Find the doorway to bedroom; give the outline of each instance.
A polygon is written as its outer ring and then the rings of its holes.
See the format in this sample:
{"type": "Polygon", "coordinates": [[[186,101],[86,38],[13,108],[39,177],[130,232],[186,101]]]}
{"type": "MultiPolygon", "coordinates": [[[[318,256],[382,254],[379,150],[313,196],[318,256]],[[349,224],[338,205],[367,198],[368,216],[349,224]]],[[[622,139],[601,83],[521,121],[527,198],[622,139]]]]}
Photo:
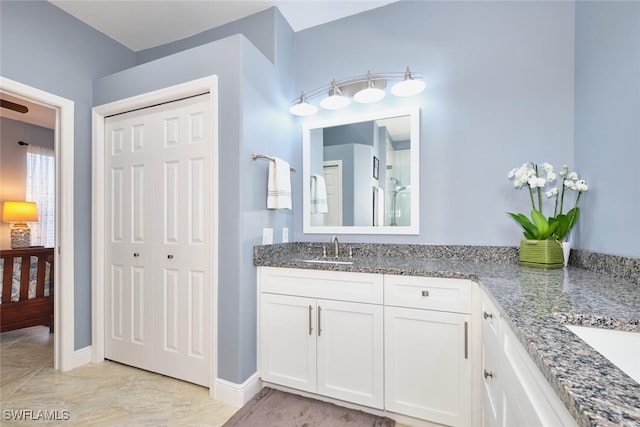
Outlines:
{"type": "MultiPolygon", "coordinates": [[[[21,105],[16,109],[24,111],[26,106],[34,111],[42,108],[48,118],[48,124],[36,122],[35,129],[50,129],[53,136],[52,150],[54,154],[53,191],[54,195],[53,222],[53,229],[49,232],[39,229],[36,233],[41,235],[40,246],[52,244],[53,262],[49,262],[50,280],[55,288],[52,301],[46,303],[50,305],[49,316],[53,313],[53,321],[55,332],[53,336],[53,365],[55,369],[65,371],[85,363],[83,355],[74,351],[74,186],[73,178],[74,168],[74,105],[73,101],[4,77],[0,76],[0,97],[12,97],[14,104],[21,105]],[[53,124],[51,124],[51,114],[53,114],[53,124]]],[[[24,201],[27,197],[27,175],[31,175],[34,187],[31,191],[35,191],[36,185],[46,178],[36,175],[35,169],[27,169],[25,156],[29,146],[29,138],[34,137],[40,139],[38,131],[28,132],[25,124],[22,133],[19,126],[14,127],[15,136],[5,141],[5,127],[3,126],[2,145],[23,150],[19,155],[22,159],[23,175],[17,178],[2,178],[0,193],[1,199],[14,195],[24,201]],[[9,190],[10,185],[20,187],[21,190],[9,190]],[[9,194],[11,191],[17,191],[19,194],[9,194]]],[[[30,257],[25,257],[26,261],[21,280],[28,284],[30,273],[30,257]]],[[[8,228],[0,230],[5,240],[2,247],[11,246],[8,228]]],[[[10,284],[5,295],[8,302],[11,298],[12,277],[3,274],[10,284]]],[[[38,282],[46,273],[47,269],[38,267],[35,275],[38,282]]],[[[2,107],[2,116],[6,117],[11,109],[2,107]]],[[[39,284],[36,290],[36,294],[44,295],[44,291],[39,284]]],[[[25,112],[13,111],[26,123],[33,124],[19,115],[25,112]]],[[[28,286],[24,286],[25,301],[28,294],[28,286]]],[[[5,161],[11,159],[1,159],[3,171],[5,161]]],[[[45,159],[51,166],[51,159],[45,159]]],[[[36,250],[43,251],[44,247],[36,250]]],[[[32,160],[44,160],[40,158],[32,160]]]]}
{"type": "MultiPolygon", "coordinates": [[[[50,333],[54,333],[54,258],[56,218],[56,109],[23,97],[0,90],[1,105],[0,110],[0,200],[2,204],[2,222],[0,226],[0,281],[2,285],[0,331],[7,340],[13,335],[9,332],[27,333],[26,328],[36,329],[45,327],[50,333]],[[21,221],[21,217],[28,226],[16,227],[15,221],[21,221]],[[28,211],[20,210],[30,206],[28,211]]],[[[37,341],[44,346],[42,354],[48,354],[50,365],[54,365],[53,334],[50,339],[37,341]]]]}

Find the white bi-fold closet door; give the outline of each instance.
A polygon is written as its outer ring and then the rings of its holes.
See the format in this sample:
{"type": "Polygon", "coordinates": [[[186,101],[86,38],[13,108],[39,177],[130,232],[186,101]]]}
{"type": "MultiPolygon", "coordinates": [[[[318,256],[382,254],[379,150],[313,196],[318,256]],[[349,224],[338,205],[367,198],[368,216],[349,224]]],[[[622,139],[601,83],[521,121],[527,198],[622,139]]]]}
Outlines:
{"type": "Polygon", "coordinates": [[[209,218],[211,213],[211,145],[209,95],[201,95],[105,118],[105,173],[107,221],[105,300],[105,358],[206,386],[210,383],[210,315],[211,235],[209,218]]]}

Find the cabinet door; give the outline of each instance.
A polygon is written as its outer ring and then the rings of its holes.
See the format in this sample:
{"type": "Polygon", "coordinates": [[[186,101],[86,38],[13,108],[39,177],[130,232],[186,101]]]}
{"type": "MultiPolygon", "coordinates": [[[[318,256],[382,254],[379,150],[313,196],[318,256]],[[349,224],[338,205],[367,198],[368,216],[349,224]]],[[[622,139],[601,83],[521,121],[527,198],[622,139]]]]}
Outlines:
{"type": "Polygon", "coordinates": [[[501,375],[499,383],[502,389],[502,398],[503,426],[575,426],[576,422],[531,358],[519,342],[514,333],[507,328],[503,326],[503,362],[500,367],[501,375]]]}
{"type": "Polygon", "coordinates": [[[318,378],[317,390],[319,394],[379,409],[383,409],[383,307],[378,305],[326,300],[318,300],[317,305],[318,328],[317,337],[318,364],[317,368],[318,378]]]}
{"type": "Polygon", "coordinates": [[[315,299],[310,298],[261,293],[261,302],[260,326],[261,336],[261,376],[264,381],[271,382],[305,391],[316,392],[316,306],[315,299]]]}
{"type": "Polygon", "coordinates": [[[387,410],[447,425],[458,426],[471,426],[471,400],[472,396],[471,377],[472,366],[469,337],[471,336],[470,325],[471,315],[394,307],[385,307],[385,406],[387,410]]]}
{"type": "Polygon", "coordinates": [[[501,361],[500,316],[498,310],[486,296],[482,298],[482,326],[481,331],[482,335],[481,350],[482,390],[482,427],[497,427],[501,425],[502,404],[501,406],[502,393],[499,382],[501,375],[501,361]]]}

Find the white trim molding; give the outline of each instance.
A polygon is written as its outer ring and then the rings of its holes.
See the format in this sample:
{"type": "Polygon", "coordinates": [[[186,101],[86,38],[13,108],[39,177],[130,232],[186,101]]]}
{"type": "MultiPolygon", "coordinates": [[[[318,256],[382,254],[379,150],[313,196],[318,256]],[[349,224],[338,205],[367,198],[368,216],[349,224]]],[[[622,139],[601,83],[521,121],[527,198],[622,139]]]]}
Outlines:
{"type": "Polygon", "coordinates": [[[87,346],[74,352],[74,359],[73,359],[75,367],[82,366],[91,363],[92,359],[92,346],[87,346]]]}
{"type": "Polygon", "coordinates": [[[105,158],[104,154],[105,132],[105,117],[205,93],[209,93],[210,111],[211,146],[212,208],[210,220],[211,237],[211,265],[210,344],[211,363],[209,384],[212,390],[217,376],[217,341],[218,237],[218,124],[218,78],[214,75],[95,107],[92,110],[92,351],[92,361],[97,363],[104,360],[104,332],[105,252],[105,246],[107,240],[105,222],[108,218],[105,213],[105,158]]]}
{"type": "Polygon", "coordinates": [[[244,382],[240,384],[233,383],[222,379],[217,379],[215,383],[215,387],[212,387],[212,392],[211,396],[217,400],[232,406],[241,407],[250,400],[262,389],[263,385],[257,373],[255,373],[244,382]]]}
{"type": "Polygon", "coordinates": [[[46,105],[56,110],[55,140],[54,142],[56,169],[56,206],[55,210],[56,226],[54,268],[56,288],[54,295],[54,369],[67,371],[76,367],[74,355],[74,333],[75,329],[74,314],[74,204],[74,102],[70,100],[0,76],[0,90],[7,93],[46,105]]]}

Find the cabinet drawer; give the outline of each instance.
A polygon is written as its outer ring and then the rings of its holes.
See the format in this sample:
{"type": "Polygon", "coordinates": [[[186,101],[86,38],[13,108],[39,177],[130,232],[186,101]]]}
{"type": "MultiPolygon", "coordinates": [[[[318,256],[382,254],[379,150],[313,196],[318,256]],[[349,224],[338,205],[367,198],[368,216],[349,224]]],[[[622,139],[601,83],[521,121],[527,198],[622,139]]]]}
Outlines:
{"type": "Polygon", "coordinates": [[[351,272],[341,272],[317,270],[294,269],[273,267],[259,267],[258,272],[260,291],[265,292],[308,297],[377,304],[383,304],[383,275],[375,274],[351,272]]]}
{"type": "Polygon", "coordinates": [[[465,313],[471,313],[472,301],[471,291],[472,281],[459,279],[407,276],[384,275],[385,287],[384,293],[385,305],[442,311],[465,313]]]}
{"type": "Polygon", "coordinates": [[[500,334],[500,314],[494,303],[490,300],[488,296],[483,293],[481,300],[482,328],[482,333],[483,339],[489,340],[498,345],[500,334]]]}

